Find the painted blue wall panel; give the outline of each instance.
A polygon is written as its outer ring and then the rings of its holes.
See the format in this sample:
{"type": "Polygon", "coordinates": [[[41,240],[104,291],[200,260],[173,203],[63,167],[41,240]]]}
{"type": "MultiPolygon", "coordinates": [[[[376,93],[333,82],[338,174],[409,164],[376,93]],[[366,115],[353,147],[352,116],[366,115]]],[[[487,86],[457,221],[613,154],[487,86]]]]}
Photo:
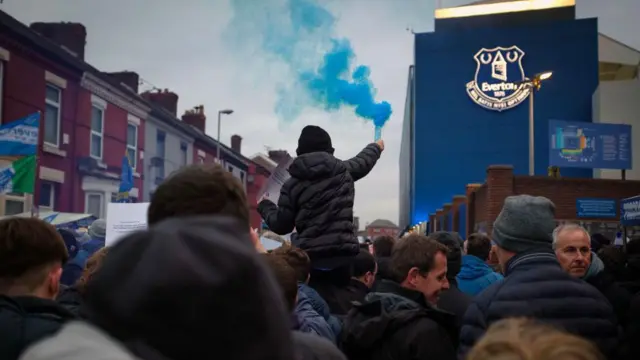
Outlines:
{"type": "MultiPolygon", "coordinates": [[[[476,63],[473,57],[482,48],[517,46],[524,51],[523,66],[525,73],[530,76],[541,71],[554,70],[553,78],[544,83],[535,100],[535,171],[537,175],[546,175],[548,163],[548,120],[553,119],[592,122],[592,96],[598,85],[597,19],[584,19],[541,24],[517,28],[486,28],[417,34],[415,40],[415,58],[414,191],[414,202],[411,216],[414,224],[428,219],[428,214],[451,200],[454,195],[464,191],[466,184],[485,181],[487,166],[494,164],[512,164],[516,174],[528,174],[528,99],[517,107],[502,112],[487,110],[473,102],[466,93],[465,84],[475,79],[476,63]]],[[[593,177],[590,169],[560,169],[564,177],[593,177]]]]}

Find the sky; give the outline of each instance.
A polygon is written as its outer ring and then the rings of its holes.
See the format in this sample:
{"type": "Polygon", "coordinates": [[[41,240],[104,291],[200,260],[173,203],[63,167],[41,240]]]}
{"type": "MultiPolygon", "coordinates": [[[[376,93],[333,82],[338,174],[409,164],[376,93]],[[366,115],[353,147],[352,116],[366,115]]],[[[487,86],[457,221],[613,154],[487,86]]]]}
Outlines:
{"type": "MultiPolygon", "coordinates": [[[[140,89],[167,88],[179,95],[179,114],[197,105],[203,104],[208,115],[207,133],[215,138],[217,129],[216,114],[219,109],[234,109],[234,114],[222,118],[221,140],[228,145],[232,134],[243,136],[242,154],[249,157],[268,148],[287,150],[294,155],[300,130],[306,125],[320,125],[331,134],[337,157],[344,159],[355,155],[374,138],[373,123],[356,117],[351,109],[330,112],[312,107],[304,109],[295,119],[285,120],[274,111],[278,98],[278,88],[290,81],[291,75],[281,61],[261,51],[254,38],[234,36],[234,13],[229,0],[4,0],[0,8],[24,23],[39,21],[67,21],[84,23],[88,33],[85,60],[103,71],[136,71],[146,83],[140,89]]],[[[412,64],[413,38],[410,29],[417,32],[432,31],[435,0],[317,0],[337,18],[334,31],[337,36],[349,39],[357,56],[356,63],[369,65],[371,71],[370,78],[377,89],[376,100],[390,102],[393,112],[382,132],[385,143],[385,151],[373,171],[356,184],[355,216],[359,216],[361,226],[380,218],[398,222],[398,171],[401,129],[404,113],[408,68],[412,64]]],[[[578,17],[599,17],[599,31],[640,50],[640,26],[634,19],[640,12],[640,0],[577,0],[578,17]]],[[[442,7],[455,6],[470,2],[461,0],[441,0],[442,7]]],[[[263,6],[277,0],[254,0],[263,6]]]]}

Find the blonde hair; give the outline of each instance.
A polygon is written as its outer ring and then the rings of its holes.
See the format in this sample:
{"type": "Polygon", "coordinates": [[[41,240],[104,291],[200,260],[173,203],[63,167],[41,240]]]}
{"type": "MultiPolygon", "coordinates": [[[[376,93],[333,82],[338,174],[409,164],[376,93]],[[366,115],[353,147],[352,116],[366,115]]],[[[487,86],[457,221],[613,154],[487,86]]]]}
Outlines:
{"type": "Polygon", "coordinates": [[[549,325],[541,324],[533,320],[521,318],[500,320],[490,326],[487,332],[468,354],[465,360],[604,360],[603,356],[592,343],[580,337],[559,330],[549,325]]]}
{"type": "Polygon", "coordinates": [[[101,267],[103,262],[109,251],[109,247],[103,247],[90,256],[80,277],[76,283],[76,287],[80,293],[84,292],[86,286],[88,282],[91,278],[97,271],[101,267]]]}

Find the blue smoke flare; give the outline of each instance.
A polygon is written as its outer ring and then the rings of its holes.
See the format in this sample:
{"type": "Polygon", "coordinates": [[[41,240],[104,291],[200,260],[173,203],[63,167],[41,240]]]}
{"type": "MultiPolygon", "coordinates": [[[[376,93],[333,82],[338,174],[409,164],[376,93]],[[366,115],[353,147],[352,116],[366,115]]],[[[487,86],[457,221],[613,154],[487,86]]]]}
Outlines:
{"type": "Polygon", "coordinates": [[[259,36],[262,50],[286,64],[293,78],[279,85],[277,92],[278,98],[275,108],[276,113],[287,122],[295,119],[305,107],[311,106],[334,112],[345,106],[353,107],[357,116],[372,121],[376,127],[382,127],[392,114],[392,107],[387,101],[375,102],[376,90],[370,78],[370,67],[363,65],[355,65],[355,54],[349,41],[335,36],[335,17],[326,9],[320,6],[316,0],[265,0],[258,2],[243,0],[231,0],[234,12],[234,17],[229,26],[226,38],[233,47],[251,46],[250,41],[259,36]]]}

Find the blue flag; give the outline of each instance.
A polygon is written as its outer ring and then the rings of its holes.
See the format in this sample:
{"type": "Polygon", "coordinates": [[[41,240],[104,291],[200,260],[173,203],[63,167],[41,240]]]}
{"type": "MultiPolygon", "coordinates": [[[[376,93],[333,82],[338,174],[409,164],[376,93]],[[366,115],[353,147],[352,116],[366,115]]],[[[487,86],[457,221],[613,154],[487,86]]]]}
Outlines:
{"type": "Polygon", "coordinates": [[[129,157],[125,155],[122,161],[122,169],[119,188],[119,193],[117,198],[117,202],[122,203],[130,203],[130,198],[129,193],[133,187],[133,170],[130,164],[129,157]]]}
{"type": "Polygon", "coordinates": [[[25,117],[0,126],[0,156],[33,155],[37,154],[40,117],[40,113],[35,113],[25,117]]]}

